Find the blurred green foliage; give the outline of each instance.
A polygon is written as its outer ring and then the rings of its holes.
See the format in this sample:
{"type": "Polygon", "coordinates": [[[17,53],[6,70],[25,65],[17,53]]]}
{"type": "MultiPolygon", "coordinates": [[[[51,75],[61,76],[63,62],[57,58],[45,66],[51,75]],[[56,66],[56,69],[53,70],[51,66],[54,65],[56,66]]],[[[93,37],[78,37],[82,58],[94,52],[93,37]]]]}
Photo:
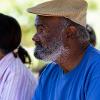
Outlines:
{"type": "Polygon", "coordinates": [[[90,0],[88,1],[89,9],[89,10],[93,10],[91,11],[96,10],[100,10],[100,0],[90,0]]]}
{"type": "Polygon", "coordinates": [[[95,1],[94,3],[93,0],[90,5],[90,9],[93,10],[99,9],[98,8],[98,7],[95,1]]]}

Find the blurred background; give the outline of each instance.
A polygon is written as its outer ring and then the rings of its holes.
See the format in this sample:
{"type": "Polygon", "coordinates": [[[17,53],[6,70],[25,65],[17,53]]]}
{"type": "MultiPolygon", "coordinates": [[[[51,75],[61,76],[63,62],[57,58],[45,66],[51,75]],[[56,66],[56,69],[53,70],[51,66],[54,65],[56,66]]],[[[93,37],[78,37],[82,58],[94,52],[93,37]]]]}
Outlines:
{"type": "MultiPolygon", "coordinates": [[[[35,15],[31,14],[27,12],[27,8],[31,7],[42,2],[47,1],[45,0],[0,0],[0,13],[2,13],[10,15],[17,19],[21,26],[22,30],[22,40],[21,45],[27,50],[30,55],[32,59],[32,65],[31,63],[30,67],[34,73],[38,71],[42,66],[44,66],[45,63],[36,59],[33,55],[33,52],[35,47],[33,41],[32,43],[32,38],[35,33],[35,29],[34,24],[35,15]]],[[[87,23],[93,27],[96,33],[97,41],[96,48],[100,49],[100,35],[99,37],[100,31],[100,24],[99,26],[100,22],[100,0],[86,0],[88,3],[88,10],[87,19],[87,23]]]]}

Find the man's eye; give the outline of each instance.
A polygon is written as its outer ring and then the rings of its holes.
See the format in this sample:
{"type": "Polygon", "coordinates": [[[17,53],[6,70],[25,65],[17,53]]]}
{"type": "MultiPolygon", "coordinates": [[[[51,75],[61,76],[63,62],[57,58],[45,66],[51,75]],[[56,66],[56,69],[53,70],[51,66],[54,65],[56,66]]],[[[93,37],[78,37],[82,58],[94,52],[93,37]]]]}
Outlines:
{"type": "Polygon", "coordinates": [[[36,31],[40,32],[43,32],[43,28],[40,28],[36,31]]]}
{"type": "Polygon", "coordinates": [[[39,32],[43,32],[44,28],[42,27],[37,27],[37,31],[39,32]]]}

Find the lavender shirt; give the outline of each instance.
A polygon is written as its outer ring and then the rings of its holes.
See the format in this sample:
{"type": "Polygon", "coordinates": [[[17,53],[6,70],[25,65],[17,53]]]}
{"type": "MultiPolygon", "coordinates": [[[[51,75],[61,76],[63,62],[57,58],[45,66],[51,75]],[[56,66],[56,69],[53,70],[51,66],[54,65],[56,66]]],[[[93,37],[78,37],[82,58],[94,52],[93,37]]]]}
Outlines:
{"type": "Polygon", "coordinates": [[[36,80],[33,76],[32,74],[21,61],[19,58],[15,58],[12,53],[10,53],[8,54],[0,60],[0,100],[32,100],[32,96],[34,92],[36,85],[36,80]]]}

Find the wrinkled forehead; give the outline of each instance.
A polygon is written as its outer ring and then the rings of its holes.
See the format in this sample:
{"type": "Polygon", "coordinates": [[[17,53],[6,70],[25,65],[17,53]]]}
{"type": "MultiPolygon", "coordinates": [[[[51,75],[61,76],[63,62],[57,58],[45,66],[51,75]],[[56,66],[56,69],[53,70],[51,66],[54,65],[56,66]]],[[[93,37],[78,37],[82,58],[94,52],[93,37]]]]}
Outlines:
{"type": "Polygon", "coordinates": [[[35,25],[42,24],[50,24],[48,25],[52,24],[50,25],[54,24],[52,25],[57,24],[62,20],[62,17],[49,16],[45,16],[37,15],[35,19],[35,25]]]}

